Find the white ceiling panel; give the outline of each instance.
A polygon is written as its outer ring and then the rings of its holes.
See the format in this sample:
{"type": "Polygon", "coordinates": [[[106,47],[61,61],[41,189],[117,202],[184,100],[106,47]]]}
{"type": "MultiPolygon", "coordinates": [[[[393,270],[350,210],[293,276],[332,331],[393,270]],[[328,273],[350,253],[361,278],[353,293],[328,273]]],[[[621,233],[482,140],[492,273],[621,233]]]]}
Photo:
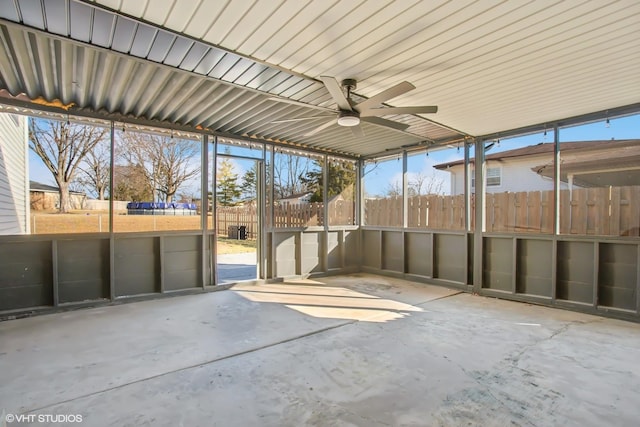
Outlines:
{"type": "Polygon", "coordinates": [[[268,19],[276,13],[283,3],[282,1],[264,0],[258,0],[254,6],[248,9],[246,13],[241,18],[238,25],[233,26],[224,38],[219,42],[232,50],[236,50],[255,34],[259,29],[263,27],[268,19]]]}
{"type": "Polygon", "coordinates": [[[201,0],[197,8],[191,17],[187,20],[185,20],[186,28],[184,25],[180,25],[174,28],[169,28],[175,31],[181,31],[198,39],[202,39],[216,23],[218,21],[220,14],[228,5],[229,1],[209,0],[201,0]]]}
{"type": "MultiPolygon", "coordinates": [[[[278,2],[278,8],[274,10],[272,14],[266,17],[262,24],[252,26],[248,37],[237,47],[238,51],[249,52],[248,55],[257,58],[256,51],[266,43],[268,43],[271,38],[279,29],[284,23],[288,22],[296,16],[304,9],[305,9],[311,0],[301,0],[294,3],[278,2]]],[[[263,0],[267,3],[277,3],[272,0],[263,0]]]]}
{"type": "Polygon", "coordinates": [[[348,24],[347,31],[331,41],[321,37],[313,44],[306,47],[300,61],[286,65],[298,69],[304,74],[313,74],[313,70],[300,68],[305,64],[309,63],[310,57],[314,58],[314,63],[321,63],[330,69],[341,62],[335,53],[348,49],[356,44],[364,50],[377,36],[386,32],[391,35],[399,28],[403,28],[415,19],[412,7],[421,0],[415,0],[398,3],[388,2],[364,21],[362,25],[353,26],[348,24]]]}
{"type": "Polygon", "coordinates": [[[138,17],[143,16],[144,12],[148,6],[149,0],[140,0],[136,1],[120,0],[120,7],[113,7],[114,10],[119,10],[129,15],[138,17]]]}
{"type": "MultiPolygon", "coordinates": [[[[170,14],[173,10],[175,5],[175,0],[147,0],[147,3],[143,13],[140,17],[147,21],[155,23],[161,26],[165,26],[170,14]]],[[[123,1],[123,8],[128,3],[132,3],[129,1],[123,1]]],[[[180,13],[180,8],[176,9],[176,13],[180,13]]],[[[131,16],[138,17],[137,15],[133,15],[131,16]]]]}
{"type": "MultiPolygon", "coordinates": [[[[295,15],[286,21],[281,21],[276,24],[277,31],[273,32],[268,39],[262,40],[259,45],[253,51],[251,55],[256,58],[272,64],[277,65],[277,55],[281,51],[283,46],[299,36],[303,31],[316,22],[322,17],[327,15],[328,11],[337,6],[335,1],[325,1],[319,2],[315,1],[311,1],[295,15]]],[[[280,53],[281,58],[284,58],[285,53],[280,53]]]]}
{"type": "Polygon", "coordinates": [[[195,15],[202,0],[182,0],[178,2],[173,1],[173,5],[169,12],[164,26],[179,32],[183,32],[195,15]]]}
{"type": "MultiPolygon", "coordinates": [[[[251,8],[255,5],[255,1],[247,1],[249,0],[227,4],[224,9],[222,9],[214,22],[214,25],[210,26],[207,32],[203,38],[204,41],[217,45],[223,45],[221,42],[241,23],[244,17],[248,15],[251,8]]],[[[245,29],[253,28],[248,26],[245,29]]]]}

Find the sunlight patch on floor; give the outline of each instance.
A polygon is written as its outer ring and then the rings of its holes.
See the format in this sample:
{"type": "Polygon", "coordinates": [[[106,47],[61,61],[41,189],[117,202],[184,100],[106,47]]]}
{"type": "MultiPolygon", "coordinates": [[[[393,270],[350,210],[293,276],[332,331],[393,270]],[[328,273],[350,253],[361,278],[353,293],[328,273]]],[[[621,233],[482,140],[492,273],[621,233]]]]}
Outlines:
{"type": "Polygon", "coordinates": [[[307,315],[318,318],[337,319],[353,320],[380,323],[399,319],[408,316],[408,313],[396,312],[386,310],[372,309],[361,309],[345,308],[318,306],[290,305],[284,305],[287,307],[307,315]]]}
{"type": "Polygon", "coordinates": [[[236,286],[232,290],[239,295],[253,302],[282,304],[289,308],[313,317],[354,320],[372,322],[384,322],[398,319],[408,316],[410,312],[424,312],[420,307],[351,290],[346,288],[302,285],[294,284],[272,285],[248,286],[236,286]]]}
{"type": "Polygon", "coordinates": [[[349,297],[356,298],[379,299],[380,297],[351,290],[346,288],[325,286],[308,286],[297,284],[266,284],[257,286],[253,285],[236,285],[233,289],[237,291],[244,291],[266,293],[300,295],[324,296],[333,297],[349,297]]]}

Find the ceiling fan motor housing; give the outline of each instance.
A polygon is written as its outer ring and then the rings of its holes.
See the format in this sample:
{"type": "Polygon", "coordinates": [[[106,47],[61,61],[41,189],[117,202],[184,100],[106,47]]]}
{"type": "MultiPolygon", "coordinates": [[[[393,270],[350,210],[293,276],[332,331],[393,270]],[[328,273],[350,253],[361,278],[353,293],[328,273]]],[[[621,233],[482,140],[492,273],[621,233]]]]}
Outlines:
{"type": "Polygon", "coordinates": [[[343,79],[341,83],[342,87],[343,87],[349,91],[352,91],[356,89],[357,87],[357,83],[355,79],[343,79]]]}

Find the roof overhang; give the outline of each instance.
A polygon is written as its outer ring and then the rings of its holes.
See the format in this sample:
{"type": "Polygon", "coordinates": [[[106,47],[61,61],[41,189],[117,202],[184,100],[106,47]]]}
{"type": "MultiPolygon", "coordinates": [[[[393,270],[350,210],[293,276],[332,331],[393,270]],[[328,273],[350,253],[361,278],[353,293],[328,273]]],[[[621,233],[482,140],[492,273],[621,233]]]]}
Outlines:
{"type": "MultiPolygon", "coordinates": [[[[636,185],[640,180],[640,145],[638,140],[602,142],[598,144],[588,145],[582,149],[578,147],[561,153],[560,172],[560,179],[564,182],[570,182],[581,187],[626,186],[636,185]]],[[[531,169],[542,176],[553,179],[554,175],[554,167],[552,162],[547,164],[537,166],[531,169]]]]}

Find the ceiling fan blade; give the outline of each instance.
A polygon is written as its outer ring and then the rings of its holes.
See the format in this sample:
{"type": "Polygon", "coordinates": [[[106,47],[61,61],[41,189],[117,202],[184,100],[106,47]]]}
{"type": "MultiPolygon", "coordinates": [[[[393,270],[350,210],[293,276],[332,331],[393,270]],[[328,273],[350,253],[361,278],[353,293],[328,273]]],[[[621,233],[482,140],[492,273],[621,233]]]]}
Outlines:
{"type": "Polygon", "coordinates": [[[288,119],[271,121],[271,123],[285,123],[301,121],[306,121],[318,119],[323,119],[331,117],[332,116],[318,116],[314,117],[307,117],[288,119]]]}
{"type": "Polygon", "coordinates": [[[353,136],[358,137],[363,137],[365,136],[362,128],[358,124],[358,126],[350,126],[353,136]]]}
{"type": "Polygon", "coordinates": [[[309,104],[294,100],[286,98],[269,97],[268,100],[278,102],[290,104],[302,107],[311,108],[320,110],[325,111],[332,111],[330,109],[311,104],[309,104]]]}
{"type": "Polygon", "coordinates": [[[372,109],[368,109],[362,112],[361,113],[361,117],[369,117],[374,116],[378,117],[390,115],[405,114],[430,114],[435,113],[439,110],[437,106],[415,106],[411,107],[391,107],[372,109]]]}
{"type": "Polygon", "coordinates": [[[332,119],[332,120],[325,123],[312,130],[304,135],[305,137],[308,136],[312,136],[330,126],[336,123],[337,119],[332,119]]]}
{"type": "Polygon", "coordinates": [[[322,81],[336,103],[339,109],[348,111],[352,111],[352,107],[348,100],[345,96],[340,85],[334,77],[326,76],[320,76],[321,81],[322,81]]]}
{"type": "Polygon", "coordinates": [[[404,81],[383,91],[364,101],[356,105],[356,109],[361,112],[367,109],[372,108],[379,105],[388,100],[394,98],[403,94],[411,90],[416,89],[414,85],[408,82],[404,81]]]}
{"type": "Polygon", "coordinates": [[[374,124],[391,128],[396,129],[401,131],[405,131],[409,126],[408,124],[401,123],[384,119],[377,117],[366,117],[361,119],[362,121],[374,124]]]}

